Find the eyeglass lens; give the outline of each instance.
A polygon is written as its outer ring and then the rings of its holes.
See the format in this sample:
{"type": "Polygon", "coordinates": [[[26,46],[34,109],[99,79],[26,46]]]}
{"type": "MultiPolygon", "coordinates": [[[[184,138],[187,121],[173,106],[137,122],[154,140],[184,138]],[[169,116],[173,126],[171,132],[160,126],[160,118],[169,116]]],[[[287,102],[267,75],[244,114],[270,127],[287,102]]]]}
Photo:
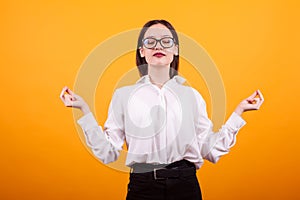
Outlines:
{"type": "Polygon", "coordinates": [[[169,48],[173,46],[174,42],[173,38],[169,37],[165,37],[165,38],[158,39],[152,38],[145,38],[143,41],[144,46],[147,48],[154,48],[157,44],[159,41],[161,45],[163,48],[169,48]]]}

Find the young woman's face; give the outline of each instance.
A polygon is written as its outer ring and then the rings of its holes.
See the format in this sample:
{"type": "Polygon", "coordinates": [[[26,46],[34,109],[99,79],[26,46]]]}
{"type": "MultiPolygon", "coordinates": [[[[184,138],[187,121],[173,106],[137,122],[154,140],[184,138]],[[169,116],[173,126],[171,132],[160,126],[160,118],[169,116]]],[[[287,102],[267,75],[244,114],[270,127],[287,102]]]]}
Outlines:
{"type": "Polygon", "coordinates": [[[174,44],[172,39],[173,37],[171,31],[165,26],[161,24],[155,24],[148,28],[149,29],[145,32],[144,39],[144,44],[140,49],[140,51],[141,57],[145,57],[147,63],[152,66],[164,66],[169,65],[173,61],[174,55],[178,55],[178,47],[175,43],[174,44]],[[156,41],[159,40],[161,41],[156,41]]]}

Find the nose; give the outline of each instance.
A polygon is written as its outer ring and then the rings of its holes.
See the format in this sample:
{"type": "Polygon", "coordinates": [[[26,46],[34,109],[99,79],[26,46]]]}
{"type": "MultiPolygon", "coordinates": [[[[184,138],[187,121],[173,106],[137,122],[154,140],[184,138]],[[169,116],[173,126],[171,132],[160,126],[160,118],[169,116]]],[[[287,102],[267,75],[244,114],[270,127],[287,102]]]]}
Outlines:
{"type": "Polygon", "coordinates": [[[154,48],[155,50],[159,49],[163,49],[163,48],[160,43],[159,40],[154,48]]]}

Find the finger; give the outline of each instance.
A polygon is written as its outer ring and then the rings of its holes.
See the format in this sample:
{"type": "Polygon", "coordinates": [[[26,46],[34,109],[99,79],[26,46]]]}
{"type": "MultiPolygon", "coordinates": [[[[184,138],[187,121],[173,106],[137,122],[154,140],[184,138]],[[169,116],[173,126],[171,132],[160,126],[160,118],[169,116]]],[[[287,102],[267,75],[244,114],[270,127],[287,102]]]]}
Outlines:
{"type": "Polygon", "coordinates": [[[72,90],[68,88],[67,92],[71,95],[71,100],[75,100],[79,98],[79,96],[72,91],[72,90]]]}
{"type": "Polygon", "coordinates": [[[68,88],[67,91],[70,95],[74,96],[75,94],[72,90],[68,88]]]}
{"type": "Polygon", "coordinates": [[[261,99],[257,98],[249,98],[248,97],[247,102],[251,104],[255,104],[261,99]]]}
{"type": "Polygon", "coordinates": [[[255,99],[247,99],[248,103],[251,104],[256,104],[257,102],[257,100],[255,99]]]}
{"type": "Polygon", "coordinates": [[[263,102],[262,100],[258,99],[256,103],[255,105],[254,103],[255,108],[258,110],[259,110],[263,102]]]}
{"type": "Polygon", "coordinates": [[[264,98],[261,92],[259,91],[261,90],[257,90],[258,95],[261,100],[264,101],[264,98]]]}
{"type": "Polygon", "coordinates": [[[65,100],[64,95],[68,88],[66,85],[62,90],[60,94],[60,97],[63,102],[65,100]]]}
{"type": "Polygon", "coordinates": [[[66,101],[65,104],[66,107],[74,107],[76,104],[76,102],[72,101],[66,101]]]}
{"type": "Polygon", "coordinates": [[[60,97],[64,96],[63,95],[66,91],[68,87],[67,86],[63,87],[63,88],[60,94],[60,97]]]}
{"type": "Polygon", "coordinates": [[[258,104],[258,108],[260,108],[263,102],[263,100],[260,100],[258,104]]]}
{"type": "Polygon", "coordinates": [[[64,94],[63,101],[63,103],[66,105],[64,106],[68,106],[72,101],[72,99],[71,95],[67,94],[64,94]]]}
{"type": "Polygon", "coordinates": [[[257,97],[252,100],[255,100],[257,102],[259,102],[261,99],[257,97]]]}
{"type": "Polygon", "coordinates": [[[247,100],[250,99],[252,99],[256,97],[257,93],[257,91],[254,92],[254,93],[247,98],[247,100]]]}
{"type": "Polygon", "coordinates": [[[257,90],[258,98],[259,99],[257,103],[257,109],[259,109],[264,101],[264,98],[261,92],[259,91],[261,90],[257,90]]]}

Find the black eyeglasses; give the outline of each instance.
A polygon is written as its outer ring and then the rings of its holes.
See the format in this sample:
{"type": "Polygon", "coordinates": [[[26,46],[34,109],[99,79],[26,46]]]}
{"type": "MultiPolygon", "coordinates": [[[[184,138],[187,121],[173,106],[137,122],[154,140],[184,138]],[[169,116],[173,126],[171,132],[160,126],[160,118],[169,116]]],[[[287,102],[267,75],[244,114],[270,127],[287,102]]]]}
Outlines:
{"type": "Polygon", "coordinates": [[[174,39],[171,37],[164,37],[160,39],[156,39],[151,37],[147,38],[146,38],[142,40],[142,42],[145,48],[151,49],[155,47],[156,47],[157,43],[159,42],[162,47],[165,48],[171,48],[175,43],[174,39]]]}

